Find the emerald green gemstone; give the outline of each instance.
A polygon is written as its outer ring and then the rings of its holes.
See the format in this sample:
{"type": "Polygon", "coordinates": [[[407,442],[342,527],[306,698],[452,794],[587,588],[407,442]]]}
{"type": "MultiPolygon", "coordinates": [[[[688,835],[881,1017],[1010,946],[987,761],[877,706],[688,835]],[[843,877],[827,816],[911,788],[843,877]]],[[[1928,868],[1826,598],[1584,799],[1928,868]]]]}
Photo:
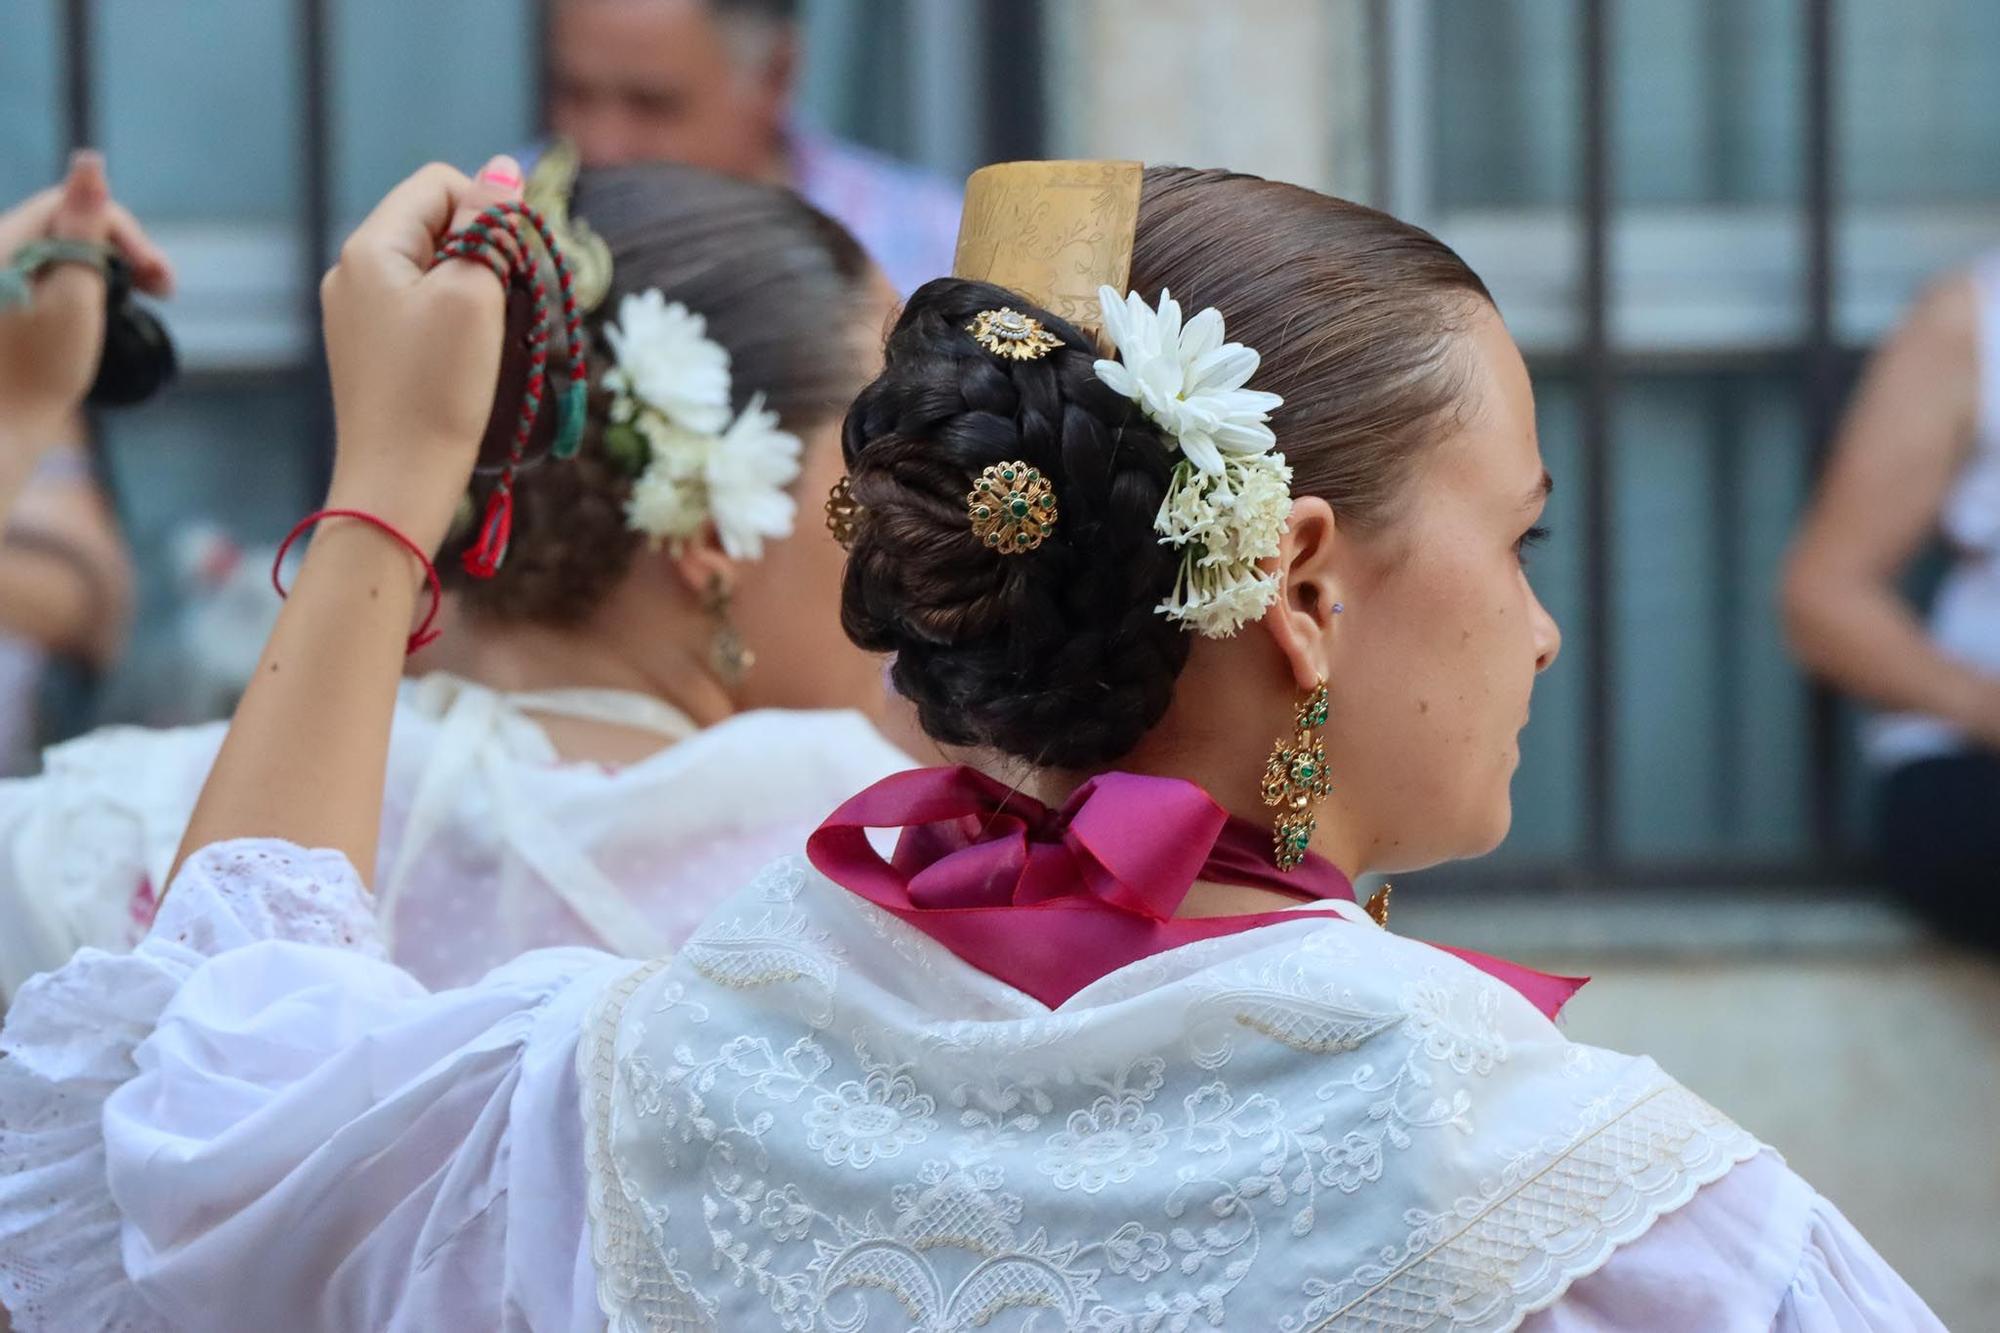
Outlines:
{"type": "Polygon", "coordinates": [[[1029,512],[1029,504],[1025,499],[1017,496],[1010,503],[1010,512],[1017,518],[1026,518],[1029,512]]]}
{"type": "Polygon", "coordinates": [[[1002,479],[1009,482],[1015,481],[1015,471],[1011,468],[1005,468],[1002,472],[1002,479]]]}
{"type": "Polygon", "coordinates": [[[552,456],[560,461],[574,458],[580,449],[588,413],[588,386],[584,380],[572,380],[560,401],[558,432],[551,449],[552,456]]]}
{"type": "Polygon", "coordinates": [[[975,517],[981,520],[987,519],[991,517],[991,511],[987,506],[981,505],[975,509],[975,517]]]}

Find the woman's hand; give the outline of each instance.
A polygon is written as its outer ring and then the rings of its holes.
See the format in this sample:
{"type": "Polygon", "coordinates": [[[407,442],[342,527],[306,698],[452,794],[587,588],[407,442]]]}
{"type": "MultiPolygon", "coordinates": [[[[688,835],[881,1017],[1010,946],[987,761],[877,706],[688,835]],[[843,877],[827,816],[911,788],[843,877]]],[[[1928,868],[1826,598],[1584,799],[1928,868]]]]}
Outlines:
{"type": "Polygon", "coordinates": [[[505,290],[480,263],[431,261],[441,241],[493,203],[521,198],[522,174],[511,158],[491,160],[475,180],[446,165],[427,166],[395,188],[347,241],[321,288],[338,442],[329,506],[365,510],[396,524],[427,551],[438,548],[467,485],[496,391],[504,336],[505,290]]]}
{"type": "MultiPolygon", "coordinates": [[[[92,384],[103,349],[105,288],[102,276],[84,265],[63,262],[46,268],[35,281],[29,305],[0,312],[0,427],[13,448],[41,449],[55,444],[92,384]]],[[[173,276],[170,264],[132,215],[112,199],[101,155],[82,150],[73,156],[66,180],[0,215],[0,267],[11,263],[23,247],[40,240],[67,240],[109,246],[130,262],[137,287],[160,297],[171,292],[173,276]]]]}

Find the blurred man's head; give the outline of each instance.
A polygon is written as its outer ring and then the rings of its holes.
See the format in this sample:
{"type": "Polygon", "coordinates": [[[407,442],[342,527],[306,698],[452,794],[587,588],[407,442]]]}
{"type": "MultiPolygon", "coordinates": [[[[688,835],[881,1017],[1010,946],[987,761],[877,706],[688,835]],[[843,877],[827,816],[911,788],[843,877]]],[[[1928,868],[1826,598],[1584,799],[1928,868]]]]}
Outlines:
{"type": "Polygon", "coordinates": [[[675,160],[739,176],[770,178],[782,174],[781,141],[795,67],[794,30],[796,0],[554,0],[551,18],[551,120],[556,133],[575,141],[588,167],[675,160]]]}

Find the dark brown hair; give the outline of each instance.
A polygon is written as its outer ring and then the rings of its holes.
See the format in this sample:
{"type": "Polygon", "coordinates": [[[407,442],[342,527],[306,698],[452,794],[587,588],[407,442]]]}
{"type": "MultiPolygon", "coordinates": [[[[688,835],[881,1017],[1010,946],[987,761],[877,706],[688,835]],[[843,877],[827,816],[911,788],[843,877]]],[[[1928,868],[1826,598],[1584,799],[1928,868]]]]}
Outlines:
{"type": "MultiPolygon", "coordinates": [[[[999,287],[947,278],[914,294],[890,338],[885,371],[858,399],[844,424],[843,451],[864,516],[848,567],[841,614],[850,637],[863,648],[896,654],[892,678],[938,741],[991,747],[1038,765],[1083,770],[1116,761],[1163,717],[1190,646],[1189,632],[1155,611],[1172,587],[1180,559],[1152,530],[1176,457],[1136,406],[1096,380],[1093,342],[1063,321],[999,287]],[[986,549],[969,529],[964,494],[985,466],[1020,459],[1051,477],[1061,506],[1055,534],[1035,552],[1007,557],[986,549]],[[964,330],[979,312],[1003,304],[1031,313],[1066,344],[1040,361],[1011,362],[987,354],[964,330]]],[[[1299,493],[1323,496],[1343,519],[1361,526],[1388,524],[1412,467],[1464,389],[1455,333],[1488,291],[1458,255],[1426,232],[1374,210],[1293,186],[1222,172],[1157,167],[1146,172],[1130,286],[1152,303],[1168,288],[1185,311],[1219,308],[1231,339],[1261,350],[1263,362],[1251,385],[1286,399],[1271,420],[1299,493]]]]}
{"type": "MultiPolygon", "coordinates": [[[[585,322],[592,384],[610,363],[604,325],[615,322],[621,297],[653,288],[707,320],[707,335],[730,352],[734,411],[760,392],[786,428],[801,435],[839,415],[863,381],[865,340],[854,326],[872,272],[863,251],[844,229],[788,190],[682,166],[646,165],[584,171],[578,182],[571,209],[608,243],[614,263],[611,294],[585,322]]],[[[593,388],[589,423],[579,455],[572,462],[537,461],[516,476],[513,539],[504,565],[493,580],[471,580],[457,560],[473,534],[458,532],[440,555],[440,572],[474,614],[499,619],[573,625],[588,616],[627,573],[643,539],[627,526],[625,508],[633,478],[606,454],[602,440],[610,396],[593,388]]],[[[553,433],[553,407],[547,404],[538,431],[539,451],[553,433]]],[[[495,477],[476,477],[471,500],[482,507],[495,477]]],[[[815,503],[809,496],[800,521],[813,521],[815,503]]]]}

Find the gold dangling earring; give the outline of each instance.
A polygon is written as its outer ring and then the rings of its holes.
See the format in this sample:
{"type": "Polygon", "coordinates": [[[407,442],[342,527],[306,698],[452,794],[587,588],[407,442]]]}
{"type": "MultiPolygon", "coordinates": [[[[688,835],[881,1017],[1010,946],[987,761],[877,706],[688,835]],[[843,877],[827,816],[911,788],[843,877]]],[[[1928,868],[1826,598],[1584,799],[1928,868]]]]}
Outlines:
{"type": "Polygon", "coordinates": [[[704,592],[703,609],[717,622],[709,653],[711,666],[728,690],[737,689],[755,662],[755,654],[745,645],[730,616],[733,596],[721,574],[711,576],[704,592]]]}
{"type": "Polygon", "coordinates": [[[1386,882],[1368,899],[1364,909],[1369,917],[1380,927],[1386,928],[1389,917],[1390,898],[1393,886],[1386,882]]]}
{"type": "Polygon", "coordinates": [[[1323,742],[1315,733],[1326,725],[1329,711],[1327,682],[1322,679],[1297,707],[1295,736],[1278,739],[1267,762],[1260,789],[1264,804],[1282,809],[1274,825],[1274,860],[1279,869],[1289,871],[1303,862],[1316,828],[1315,802],[1329,796],[1332,791],[1323,742]]]}

